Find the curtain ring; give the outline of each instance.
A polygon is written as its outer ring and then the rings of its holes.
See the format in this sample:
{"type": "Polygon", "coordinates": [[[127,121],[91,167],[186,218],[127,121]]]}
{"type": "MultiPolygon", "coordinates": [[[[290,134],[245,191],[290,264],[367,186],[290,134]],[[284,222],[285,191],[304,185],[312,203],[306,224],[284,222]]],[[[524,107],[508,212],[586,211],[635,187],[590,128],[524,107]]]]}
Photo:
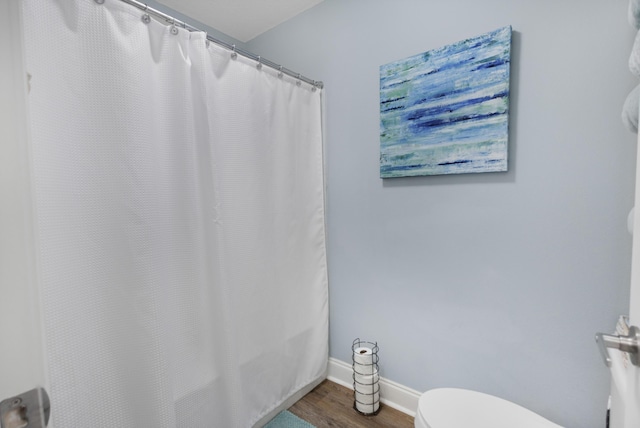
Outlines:
{"type": "Polygon", "coordinates": [[[147,12],[148,8],[148,4],[145,3],[144,5],[143,14],[141,18],[142,22],[146,24],[149,24],[151,20],[150,16],[147,12]]]}
{"type": "Polygon", "coordinates": [[[261,70],[262,68],[262,63],[261,56],[258,56],[257,59],[258,63],[257,66],[256,66],[258,70],[261,70]]]}
{"type": "Polygon", "coordinates": [[[280,64],[279,69],[278,77],[281,78],[284,76],[283,70],[283,66],[281,65],[280,64]]]}
{"type": "Polygon", "coordinates": [[[179,31],[177,27],[175,25],[175,17],[172,21],[171,25],[171,29],[170,30],[171,34],[176,35],[180,32],[179,31]]]}
{"type": "Polygon", "coordinates": [[[296,84],[297,86],[301,86],[302,82],[301,81],[301,75],[299,72],[297,75],[297,79],[296,84]]]}
{"type": "Polygon", "coordinates": [[[233,44],[232,47],[231,59],[237,59],[236,46],[237,45],[233,44]]]}

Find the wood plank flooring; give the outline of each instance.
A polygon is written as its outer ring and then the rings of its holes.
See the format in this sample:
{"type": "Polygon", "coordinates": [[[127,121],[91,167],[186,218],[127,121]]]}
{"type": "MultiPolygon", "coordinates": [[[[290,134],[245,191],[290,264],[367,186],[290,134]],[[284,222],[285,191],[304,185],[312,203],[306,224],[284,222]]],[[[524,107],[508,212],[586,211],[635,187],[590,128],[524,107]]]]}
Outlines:
{"type": "Polygon", "coordinates": [[[414,418],[381,403],[379,414],[373,416],[362,416],[353,409],[354,396],[352,390],[330,381],[326,380],[287,410],[319,428],[414,428],[414,418]]]}

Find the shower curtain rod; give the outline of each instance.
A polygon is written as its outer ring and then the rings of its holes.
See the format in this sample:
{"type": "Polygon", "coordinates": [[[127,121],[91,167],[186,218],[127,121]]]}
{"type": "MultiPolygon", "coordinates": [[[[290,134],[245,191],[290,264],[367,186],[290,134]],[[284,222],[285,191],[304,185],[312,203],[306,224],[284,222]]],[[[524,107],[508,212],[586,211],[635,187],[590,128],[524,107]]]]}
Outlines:
{"type": "MultiPolygon", "coordinates": [[[[243,56],[252,60],[256,61],[258,66],[264,65],[276,70],[283,74],[287,75],[309,84],[314,88],[323,88],[323,82],[310,79],[300,74],[286,68],[281,65],[242,49],[237,48],[235,44],[230,44],[221,40],[214,38],[204,31],[192,26],[188,24],[136,0],[119,0],[130,5],[134,6],[148,14],[153,16],[169,24],[179,26],[189,31],[205,32],[207,40],[228,49],[232,52],[243,56]]],[[[104,0],[93,0],[99,3],[104,3],[104,0]]]]}

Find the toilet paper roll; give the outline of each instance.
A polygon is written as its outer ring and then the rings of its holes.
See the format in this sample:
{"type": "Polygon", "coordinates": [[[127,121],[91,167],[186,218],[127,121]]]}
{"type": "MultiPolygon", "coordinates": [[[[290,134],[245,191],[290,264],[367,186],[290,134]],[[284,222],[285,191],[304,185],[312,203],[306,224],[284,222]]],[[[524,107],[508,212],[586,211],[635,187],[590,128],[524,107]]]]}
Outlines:
{"type": "Polygon", "coordinates": [[[360,375],[369,376],[374,374],[377,373],[374,365],[364,365],[356,363],[355,363],[353,368],[355,374],[360,375]]]}
{"type": "Polygon", "coordinates": [[[356,409],[361,412],[365,414],[370,414],[375,412],[378,410],[380,402],[379,401],[379,392],[371,395],[367,395],[356,392],[356,409]]]}
{"type": "Polygon", "coordinates": [[[354,370],[357,374],[366,375],[373,375],[375,371],[375,363],[378,362],[374,360],[374,355],[372,349],[367,347],[359,347],[354,350],[354,370]]]}
{"type": "Polygon", "coordinates": [[[379,376],[377,372],[373,372],[375,373],[372,375],[363,375],[356,373],[354,373],[354,378],[356,385],[355,387],[358,388],[359,386],[363,386],[366,387],[375,384],[379,382],[379,376]]]}
{"type": "Polygon", "coordinates": [[[356,402],[356,406],[357,410],[366,415],[375,413],[379,408],[379,401],[374,404],[363,404],[356,402]]]}
{"type": "Polygon", "coordinates": [[[367,394],[356,391],[355,396],[357,404],[358,403],[360,403],[365,405],[370,404],[374,404],[380,400],[380,399],[379,391],[372,393],[367,394]]]}
{"type": "Polygon", "coordinates": [[[357,410],[365,414],[371,414],[376,412],[379,408],[380,394],[379,375],[376,373],[372,375],[362,375],[354,374],[354,380],[356,380],[354,385],[355,393],[355,402],[357,410]]]}

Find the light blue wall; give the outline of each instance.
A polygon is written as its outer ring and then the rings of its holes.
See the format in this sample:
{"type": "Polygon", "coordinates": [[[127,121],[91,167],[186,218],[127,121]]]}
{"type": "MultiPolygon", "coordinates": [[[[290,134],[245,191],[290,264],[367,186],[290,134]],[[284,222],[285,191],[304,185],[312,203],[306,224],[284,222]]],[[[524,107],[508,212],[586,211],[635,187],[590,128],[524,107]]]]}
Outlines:
{"type": "Polygon", "coordinates": [[[631,239],[626,230],[626,217],[633,204],[636,138],[622,127],[619,113],[625,97],[637,81],[625,68],[635,32],[626,24],[626,0],[523,1],[505,0],[329,0],[248,43],[250,50],[325,83],[328,183],[331,356],[350,363],[350,344],[355,337],[379,341],[383,376],[420,391],[445,386],[469,388],[495,394],[525,406],[566,427],[603,427],[610,379],[593,340],[596,330],[612,331],[618,315],[628,310],[631,239]],[[505,25],[513,25],[510,170],[504,173],[380,180],[379,175],[379,65],[490,31],[505,25]]]}

